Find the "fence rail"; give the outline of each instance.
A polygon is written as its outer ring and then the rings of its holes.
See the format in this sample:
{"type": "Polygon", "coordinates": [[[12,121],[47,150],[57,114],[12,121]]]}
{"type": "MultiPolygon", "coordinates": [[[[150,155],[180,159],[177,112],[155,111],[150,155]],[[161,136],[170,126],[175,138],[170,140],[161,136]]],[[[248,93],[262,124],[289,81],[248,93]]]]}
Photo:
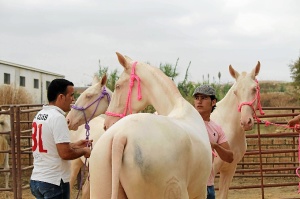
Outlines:
{"type": "Polygon", "coordinates": [[[265,126],[265,124],[256,122],[254,130],[246,132],[247,146],[247,150],[241,162],[239,163],[233,180],[240,178],[260,178],[260,184],[255,184],[240,186],[231,186],[230,189],[243,189],[260,188],[262,199],[266,198],[264,197],[265,188],[289,186],[298,186],[299,182],[298,177],[296,174],[296,170],[299,165],[298,142],[299,134],[292,129],[288,129],[284,127],[290,119],[298,115],[297,110],[299,113],[300,107],[263,107],[264,115],[257,115],[261,120],[270,121],[279,126],[265,126]],[[265,183],[265,179],[277,177],[285,181],[285,178],[291,178],[292,182],[279,183],[279,180],[272,182],[265,183]]]}
{"type": "MultiPolygon", "coordinates": [[[[241,186],[231,186],[230,189],[261,189],[262,199],[264,199],[264,190],[271,187],[290,186],[298,186],[298,178],[294,170],[299,166],[298,155],[298,142],[299,134],[290,129],[279,128],[275,127],[264,127],[264,124],[256,124],[254,130],[246,133],[248,149],[242,160],[238,165],[234,178],[234,180],[241,178],[260,178],[261,183],[241,186]],[[288,177],[294,179],[294,182],[284,182],[264,183],[267,178],[269,179],[275,177],[284,178],[288,177]]],[[[41,103],[32,105],[12,105],[0,106],[0,114],[10,115],[11,132],[1,132],[1,135],[10,135],[10,149],[5,151],[0,151],[1,153],[5,153],[9,152],[10,156],[10,166],[11,178],[10,189],[0,188],[0,191],[10,191],[14,193],[14,199],[21,199],[23,190],[29,188],[29,178],[33,165],[33,160],[31,150],[31,123],[34,116],[42,107],[41,103]]],[[[272,120],[272,123],[281,124],[286,124],[290,119],[298,114],[300,107],[262,107],[266,114],[258,118],[263,119],[272,120]]],[[[1,173],[9,171],[7,170],[0,170],[1,173]]]]}

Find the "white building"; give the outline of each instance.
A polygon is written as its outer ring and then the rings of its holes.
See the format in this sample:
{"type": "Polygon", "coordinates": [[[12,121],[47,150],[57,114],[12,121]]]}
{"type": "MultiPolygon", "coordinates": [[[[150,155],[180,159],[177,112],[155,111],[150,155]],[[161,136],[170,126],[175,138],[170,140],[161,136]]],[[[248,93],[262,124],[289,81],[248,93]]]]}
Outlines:
{"type": "Polygon", "coordinates": [[[48,103],[47,96],[47,89],[50,83],[54,79],[59,78],[63,78],[66,76],[50,72],[18,64],[8,62],[0,60],[0,85],[7,84],[13,85],[17,87],[23,87],[32,95],[33,103],[38,104],[44,104],[48,103]]]}

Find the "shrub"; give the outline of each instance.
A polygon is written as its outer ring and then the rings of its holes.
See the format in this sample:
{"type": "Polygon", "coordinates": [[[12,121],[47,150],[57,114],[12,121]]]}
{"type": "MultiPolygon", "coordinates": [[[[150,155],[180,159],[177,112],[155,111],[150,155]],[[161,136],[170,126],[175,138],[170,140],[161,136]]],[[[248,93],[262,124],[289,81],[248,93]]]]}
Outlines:
{"type": "Polygon", "coordinates": [[[19,104],[32,104],[33,101],[31,96],[27,91],[26,89],[21,87],[17,88],[12,85],[1,85],[0,88],[0,105],[19,104]]]}

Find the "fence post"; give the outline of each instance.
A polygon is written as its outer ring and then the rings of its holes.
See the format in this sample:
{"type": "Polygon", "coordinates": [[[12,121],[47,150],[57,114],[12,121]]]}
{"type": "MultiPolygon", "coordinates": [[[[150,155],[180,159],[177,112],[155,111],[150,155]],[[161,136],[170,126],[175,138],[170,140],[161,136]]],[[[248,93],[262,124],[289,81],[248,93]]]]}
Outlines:
{"type": "Polygon", "coordinates": [[[17,180],[16,173],[17,175],[16,168],[17,168],[16,164],[16,160],[15,155],[16,155],[15,148],[15,116],[14,107],[12,104],[10,107],[9,105],[10,119],[11,128],[10,135],[10,142],[11,150],[10,148],[11,153],[12,167],[11,166],[12,180],[12,188],[14,199],[17,199],[17,180]]]}
{"type": "Polygon", "coordinates": [[[17,155],[17,195],[18,199],[22,199],[22,182],[21,175],[22,177],[21,160],[21,155],[20,138],[20,116],[21,112],[20,111],[20,107],[18,104],[16,107],[16,137],[17,151],[16,149],[17,155]]]}

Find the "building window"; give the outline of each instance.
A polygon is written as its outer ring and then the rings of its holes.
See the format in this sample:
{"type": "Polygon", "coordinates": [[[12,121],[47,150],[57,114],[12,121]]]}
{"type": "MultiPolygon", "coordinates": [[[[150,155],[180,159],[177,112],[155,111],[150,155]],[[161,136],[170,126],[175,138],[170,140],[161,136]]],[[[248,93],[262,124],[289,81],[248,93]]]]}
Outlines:
{"type": "Polygon", "coordinates": [[[47,91],[50,84],[50,81],[46,81],[46,89],[47,91]]]}
{"type": "Polygon", "coordinates": [[[26,87],[25,86],[25,77],[24,76],[20,76],[20,86],[26,87]]]}
{"type": "Polygon", "coordinates": [[[10,84],[10,74],[6,73],[4,73],[4,84],[10,84]]]}
{"type": "Polygon", "coordinates": [[[34,88],[38,89],[39,87],[39,80],[38,79],[34,79],[34,88]]]}

